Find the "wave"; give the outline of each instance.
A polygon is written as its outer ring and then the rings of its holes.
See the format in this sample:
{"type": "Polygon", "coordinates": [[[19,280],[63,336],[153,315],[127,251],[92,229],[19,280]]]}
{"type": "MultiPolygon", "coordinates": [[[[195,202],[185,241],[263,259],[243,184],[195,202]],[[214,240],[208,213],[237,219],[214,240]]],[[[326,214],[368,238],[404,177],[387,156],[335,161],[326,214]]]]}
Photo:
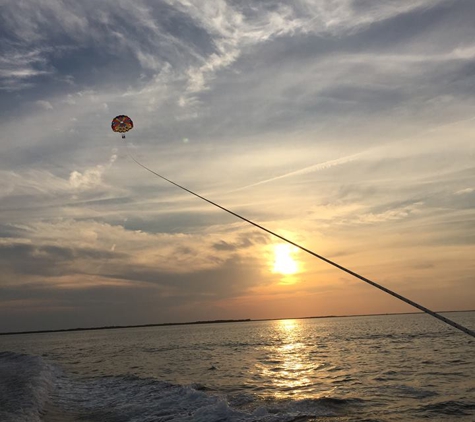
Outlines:
{"type": "Polygon", "coordinates": [[[318,417],[333,417],[345,413],[349,406],[358,405],[358,400],[331,398],[292,400],[288,399],[262,400],[257,395],[241,393],[235,396],[208,392],[203,385],[177,385],[151,378],[143,378],[132,375],[82,378],[65,373],[61,368],[47,362],[42,357],[6,352],[0,352],[0,420],[4,422],[36,422],[58,420],[105,422],[163,422],[167,421],[194,422],[234,421],[245,422],[287,422],[312,419],[318,417]]]}
{"type": "Polygon", "coordinates": [[[6,422],[37,422],[41,421],[42,412],[46,402],[50,399],[54,386],[55,375],[53,367],[48,364],[40,357],[20,354],[9,352],[0,352],[0,420],[6,422]]]}
{"type": "Polygon", "coordinates": [[[419,410],[420,413],[423,413],[441,415],[439,414],[454,416],[473,416],[475,409],[475,402],[462,402],[454,400],[447,401],[440,401],[436,403],[432,403],[422,407],[419,410]]]}

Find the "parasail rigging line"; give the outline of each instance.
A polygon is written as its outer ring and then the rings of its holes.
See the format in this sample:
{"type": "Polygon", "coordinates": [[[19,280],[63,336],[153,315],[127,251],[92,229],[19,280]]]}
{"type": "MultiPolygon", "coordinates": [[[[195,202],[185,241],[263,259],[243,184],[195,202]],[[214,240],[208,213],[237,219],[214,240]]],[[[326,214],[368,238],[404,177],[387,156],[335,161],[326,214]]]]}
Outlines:
{"type": "Polygon", "coordinates": [[[134,162],[152,174],[183,190],[208,203],[256,227],[261,230],[270,234],[327,263],[337,268],[398,299],[420,310],[445,323],[475,338],[475,332],[437,313],[399,294],[361,275],[323,256],[318,254],[307,248],[296,243],[291,240],[252,221],[204,197],[180,185],[152,170],[140,162],[131,154],[127,148],[128,153],[134,162]]]}

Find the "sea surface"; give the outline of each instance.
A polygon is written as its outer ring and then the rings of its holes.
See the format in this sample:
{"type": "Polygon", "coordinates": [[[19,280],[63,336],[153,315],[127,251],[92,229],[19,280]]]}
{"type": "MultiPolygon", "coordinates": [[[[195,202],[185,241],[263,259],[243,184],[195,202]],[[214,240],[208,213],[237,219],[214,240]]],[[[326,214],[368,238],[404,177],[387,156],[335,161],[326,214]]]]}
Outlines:
{"type": "MultiPolygon", "coordinates": [[[[368,422],[413,421],[475,421],[475,339],[424,314],[259,321],[151,327],[0,336],[0,422],[62,422],[77,421],[90,422],[235,421],[243,422],[364,421],[368,422]]],[[[475,312],[446,313],[445,316],[475,330],[475,312]]]]}

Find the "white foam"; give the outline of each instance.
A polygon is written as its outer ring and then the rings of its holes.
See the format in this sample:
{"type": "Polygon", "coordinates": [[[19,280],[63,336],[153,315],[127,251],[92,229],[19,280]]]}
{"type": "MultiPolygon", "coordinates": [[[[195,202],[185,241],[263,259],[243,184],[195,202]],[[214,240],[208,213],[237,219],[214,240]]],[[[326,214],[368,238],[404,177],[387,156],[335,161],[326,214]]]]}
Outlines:
{"type": "Polygon", "coordinates": [[[50,398],[54,385],[55,376],[52,367],[45,362],[39,357],[19,354],[8,352],[0,352],[0,420],[3,422],[40,422],[42,412],[46,403],[50,398]]]}
{"type": "Polygon", "coordinates": [[[289,422],[301,417],[313,417],[333,414],[321,402],[304,400],[284,401],[267,406],[253,402],[253,395],[248,395],[245,400],[241,397],[230,404],[225,396],[213,394],[197,390],[189,386],[176,385],[154,379],[129,376],[78,378],[67,375],[58,368],[46,363],[41,357],[8,353],[0,353],[0,422],[41,422],[41,416],[46,403],[50,402],[60,411],[83,418],[94,420],[141,422],[171,421],[190,422],[215,422],[219,421],[242,422],[289,422]]]}
{"type": "Polygon", "coordinates": [[[133,376],[103,377],[84,379],[75,379],[64,376],[58,376],[55,396],[56,402],[64,411],[79,414],[83,417],[98,420],[126,420],[132,422],[165,421],[198,422],[231,421],[242,422],[289,422],[298,417],[308,416],[331,415],[332,413],[316,401],[312,403],[305,401],[292,401],[281,404],[277,413],[274,408],[271,412],[264,406],[257,406],[253,411],[251,406],[244,410],[230,405],[225,396],[209,394],[202,391],[198,391],[191,387],[176,385],[152,379],[145,379],[133,376]]]}

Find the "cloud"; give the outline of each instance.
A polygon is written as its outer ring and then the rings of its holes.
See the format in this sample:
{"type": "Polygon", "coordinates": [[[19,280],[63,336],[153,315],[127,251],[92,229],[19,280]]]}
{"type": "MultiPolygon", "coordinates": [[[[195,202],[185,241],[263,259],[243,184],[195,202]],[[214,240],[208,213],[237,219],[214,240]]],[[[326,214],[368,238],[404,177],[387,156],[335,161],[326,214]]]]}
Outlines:
{"type": "MultiPolygon", "coordinates": [[[[2,269],[3,267],[6,273],[2,276],[3,281],[12,274],[17,274],[23,276],[29,276],[42,277],[40,276],[55,277],[71,274],[81,274],[83,271],[74,263],[86,260],[98,261],[115,258],[118,259],[124,254],[114,254],[110,252],[89,248],[72,248],[53,245],[33,245],[29,243],[15,243],[0,243],[2,269]]],[[[87,267],[83,270],[87,274],[87,267]]]]}
{"type": "Polygon", "coordinates": [[[35,103],[40,107],[46,110],[53,110],[53,106],[52,105],[49,101],[39,100],[35,103]]]}
{"type": "Polygon", "coordinates": [[[4,47],[6,50],[0,59],[0,90],[7,91],[16,91],[32,87],[34,78],[47,76],[53,74],[53,70],[49,65],[47,60],[44,56],[50,49],[38,46],[31,49],[24,49],[20,47],[6,43],[4,47]]]}
{"type": "MultiPolygon", "coordinates": [[[[364,224],[368,224],[381,223],[389,221],[404,219],[416,214],[420,213],[420,209],[425,204],[418,202],[413,204],[406,206],[388,210],[376,214],[374,213],[363,214],[358,216],[354,221],[358,223],[364,224]]],[[[346,224],[345,220],[343,220],[342,224],[346,224]]],[[[351,223],[351,219],[349,222],[351,223]]]]}
{"type": "Polygon", "coordinates": [[[474,192],[475,190],[474,188],[464,188],[466,189],[462,189],[455,192],[455,195],[464,195],[469,194],[474,192]]]}
{"type": "MultiPolygon", "coordinates": [[[[429,279],[441,268],[454,266],[442,255],[460,256],[454,283],[462,283],[473,270],[467,249],[474,244],[469,225],[473,223],[474,52],[473,3],[418,0],[412,2],[335,0],[331,2],[227,1],[188,0],[18,1],[7,0],[1,14],[0,107],[4,115],[0,137],[0,240],[3,257],[0,289],[10,298],[0,301],[3,321],[9,321],[13,311],[26,327],[41,313],[45,326],[64,321],[94,325],[103,320],[104,309],[116,320],[124,319],[123,304],[132,299],[137,321],[168,320],[238,313],[253,306],[261,316],[278,303],[276,297],[298,297],[299,288],[318,291],[321,282],[330,292],[336,277],[302,257],[305,270],[291,295],[283,294],[279,278],[268,271],[274,239],[149,174],[132,161],[129,155],[165,176],[287,237],[394,279],[395,287],[415,268],[429,279]],[[110,130],[110,120],[117,114],[129,114],[136,124],[125,142],[110,130]],[[432,268],[433,254],[442,259],[432,268]],[[409,251],[420,258],[407,261],[409,251]],[[269,299],[269,308],[265,308],[262,296],[269,299]]],[[[454,304],[459,294],[450,288],[454,304]]]]}
{"type": "MultiPolygon", "coordinates": [[[[245,2],[239,5],[221,1],[210,4],[199,1],[164,2],[152,5],[146,1],[135,2],[133,8],[127,6],[106,1],[94,6],[94,14],[89,3],[82,4],[62,3],[44,1],[34,5],[29,2],[8,5],[3,23],[7,31],[14,38],[23,40],[23,57],[30,58],[29,63],[40,62],[57,72],[64,73],[62,68],[68,63],[63,60],[73,53],[77,57],[88,50],[89,56],[96,56],[95,45],[107,49],[108,56],[98,56],[97,65],[106,69],[119,56],[135,57],[141,69],[159,72],[171,64],[174,69],[174,80],[186,79],[185,89],[179,98],[192,104],[194,95],[208,89],[217,72],[227,68],[252,47],[276,38],[298,34],[343,34],[358,31],[380,21],[411,12],[437,7],[438,2],[419,1],[396,7],[385,2],[371,8],[354,7],[351,3],[343,0],[324,6],[305,1],[299,1],[292,5],[270,5],[264,2],[257,7],[245,2]],[[59,48],[39,50],[39,46],[61,37],[62,56],[57,54],[59,48]],[[121,17],[125,11],[129,17],[124,23],[121,17]]],[[[86,71],[85,67],[79,66],[71,71],[76,83],[80,82],[82,71],[86,71]]],[[[8,62],[17,67],[21,65],[21,58],[13,53],[8,62]]],[[[30,69],[28,77],[38,76],[30,69]]],[[[114,79],[114,72],[108,73],[114,79]]]]}
{"type": "Polygon", "coordinates": [[[360,154],[355,154],[351,156],[342,157],[337,159],[327,161],[310,166],[297,170],[269,179],[265,180],[243,187],[237,190],[245,189],[263,184],[290,177],[302,175],[310,173],[327,169],[336,166],[342,165],[353,161],[362,155],[360,154]]]}
{"type": "Polygon", "coordinates": [[[238,242],[234,243],[230,243],[223,240],[220,241],[212,245],[213,249],[217,250],[218,251],[235,251],[251,247],[254,244],[251,238],[247,237],[244,238],[243,238],[238,242]]]}
{"type": "Polygon", "coordinates": [[[71,172],[69,178],[69,182],[71,186],[75,189],[81,190],[85,190],[97,187],[102,185],[102,177],[106,170],[111,167],[116,160],[118,155],[113,154],[110,158],[107,166],[98,165],[94,168],[84,170],[83,173],[76,171],[71,172]]]}
{"type": "Polygon", "coordinates": [[[102,166],[99,166],[94,169],[88,169],[81,173],[77,171],[71,172],[69,179],[71,186],[76,189],[88,189],[96,186],[101,184],[102,180],[102,174],[104,170],[102,166]]]}

